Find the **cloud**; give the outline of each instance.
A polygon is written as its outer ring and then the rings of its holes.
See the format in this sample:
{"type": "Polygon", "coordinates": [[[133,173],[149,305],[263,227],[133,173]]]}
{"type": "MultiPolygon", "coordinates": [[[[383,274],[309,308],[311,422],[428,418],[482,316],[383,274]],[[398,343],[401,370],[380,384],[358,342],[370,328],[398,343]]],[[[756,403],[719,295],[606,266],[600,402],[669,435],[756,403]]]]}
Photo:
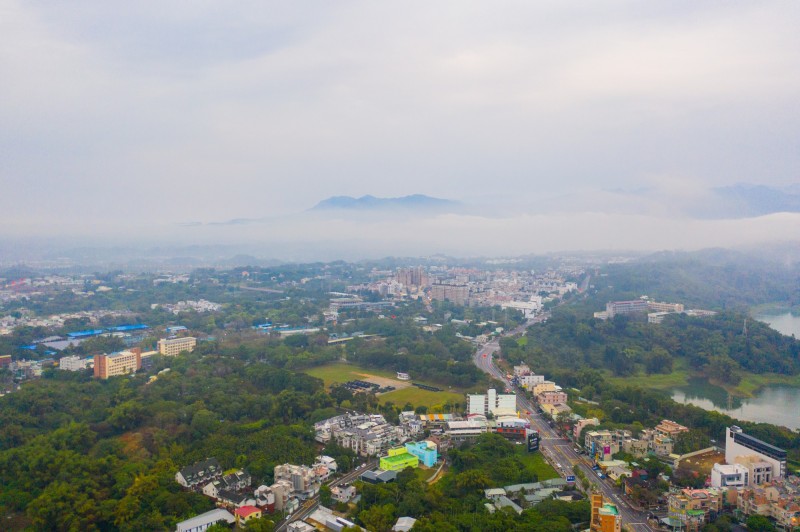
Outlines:
{"type": "MultiPolygon", "coordinates": [[[[90,0],[59,4],[3,0],[0,4],[0,116],[0,220],[15,231],[33,235],[67,231],[79,235],[156,233],[179,222],[287,215],[334,194],[396,196],[418,193],[498,206],[513,205],[513,215],[545,213],[562,224],[556,213],[596,211],[623,216],[651,216],[655,227],[671,213],[663,206],[682,196],[693,202],[707,188],[741,181],[775,184],[797,181],[800,155],[792,144],[800,134],[800,34],[800,6],[791,3],[777,4],[671,2],[663,5],[618,1],[594,5],[566,2],[511,2],[501,6],[464,2],[384,4],[345,2],[328,4],[270,3],[115,4],[90,0]],[[638,200],[609,190],[653,189],[638,200]]],[[[570,242],[577,227],[536,221],[551,228],[555,241],[570,242]]],[[[612,225],[622,242],[631,227],[612,225]]],[[[468,218],[455,219],[472,229],[468,218]]]]}

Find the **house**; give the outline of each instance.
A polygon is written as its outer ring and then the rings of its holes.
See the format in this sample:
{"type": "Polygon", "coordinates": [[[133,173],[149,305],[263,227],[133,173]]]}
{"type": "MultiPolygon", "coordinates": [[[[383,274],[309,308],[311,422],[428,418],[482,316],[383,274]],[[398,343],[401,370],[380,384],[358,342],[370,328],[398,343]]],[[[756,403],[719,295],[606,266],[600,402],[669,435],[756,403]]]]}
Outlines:
{"type": "Polygon", "coordinates": [[[205,484],[221,476],[223,471],[216,458],[210,458],[206,460],[183,468],[176,474],[175,479],[181,486],[192,489],[205,484]]]}
{"type": "Polygon", "coordinates": [[[416,522],[416,519],[409,517],[399,517],[392,529],[393,532],[407,532],[411,530],[416,522]]]}
{"type": "Polygon", "coordinates": [[[331,495],[333,499],[338,502],[346,503],[353,499],[356,494],[356,490],[354,486],[348,485],[344,485],[331,488],[331,495]]]}
{"type": "Polygon", "coordinates": [[[372,470],[364,472],[361,476],[361,480],[367,483],[373,484],[386,483],[391,482],[396,480],[397,476],[397,471],[370,471],[372,470]]]}
{"type": "Polygon", "coordinates": [[[236,522],[236,518],[226,510],[222,509],[214,509],[181,522],[177,523],[176,528],[176,532],[203,532],[214,524],[222,522],[226,523],[230,525],[236,522]]]}
{"type": "Polygon", "coordinates": [[[241,491],[250,486],[251,482],[251,475],[242,469],[234,473],[222,476],[213,480],[204,486],[202,491],[205,495],[216,499],[220,490],[231,491],[241,491]]]}
{"type": "Polygon", "coordinates": [[[228,507],[239,508],[249,505],[254,507],[256,503],[255,497],[247,494],[242,494],[232,491],[223,489],[219,491],[216,498],[217,502],[222,504],[228,507]]]}
{"type": "Polygon", "coordinates": [[[262,515],[262,510],[254,506],[247,505],[237,508],[234,513],[236,520],[237,526],[241,526],[245,523],[253,519],[259,519],[262,515]]]}

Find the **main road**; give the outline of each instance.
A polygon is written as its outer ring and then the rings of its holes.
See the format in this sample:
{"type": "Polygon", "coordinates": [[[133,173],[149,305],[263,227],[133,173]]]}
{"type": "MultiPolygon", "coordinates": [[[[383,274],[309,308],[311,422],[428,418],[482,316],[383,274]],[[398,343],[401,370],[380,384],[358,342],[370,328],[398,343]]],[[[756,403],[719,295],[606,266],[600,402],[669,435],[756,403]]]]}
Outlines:
{"type": "MultiPolygon", "coordinates": [[[[527,398],[525,391],[513,385],[506,376],[494,363],[494,355],[500,350],[499,338],[485,344],[476,351],[473,359],[477,367],[503,383],[505,387],[514,391],[517,396],[517,408],[521,416],[529,420],[533,429],[539,431],[540,441],[540,451],[562,477],[573,475],[573,468],[576,464],[597,491],[602,493],[605,500],[616,505],[622,519],[622,525],[631,530],[653,532],[647,521],[647,513],[633,508],[619,495],[618,490],[606,480],[600,479],[595,471],[591,469],[590,464],[574,450],[573,444],[558,435],[527,398]]],[[[523,333],[529,326],[546,321],[550,314],[545,313],[530,320],[526,324],[504,333],[504,336],[513,336],[523,333]]]]}

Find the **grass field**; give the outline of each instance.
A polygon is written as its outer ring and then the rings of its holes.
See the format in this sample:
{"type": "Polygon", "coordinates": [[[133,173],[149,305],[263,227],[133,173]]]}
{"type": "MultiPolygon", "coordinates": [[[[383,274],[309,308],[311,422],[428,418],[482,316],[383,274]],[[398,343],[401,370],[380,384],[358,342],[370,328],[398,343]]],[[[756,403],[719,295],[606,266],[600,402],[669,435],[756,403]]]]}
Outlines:
{"type": "Polygon", "coordinates": [[[466,401],[464,394],[450,391],[436,392],[425,390],[413,386],[408,388],[397,390],[383,394],[378,397],[380,403],[383,404],[390,401],[396,405],[401,407],[407,403],[411,403],[414,407],[425,406],[432,412],[433,407],[437,406],[442,407],[448,400],[452,403],[459,403],[463,405],[466,401]]]}
{"type": "Polygon", "coordinates": [[[642,373],[636,375],[624,377],[607,377],[608,382],[618,385],[629,385],[664,390],[681,386],[686,385],[691,373],[687,367],[684,359],[675,359],[673,372],[669,374],[655,374],[649,375],[642,373]]]}
{"type": "Polygon", "coordinates": [[[352,380],[363,379],[364,374],[390,378],[396,378],[396,373],[379,369],[367,368],[352,364],[340,363],[335,363],[316,367],[305,370],[304,373],[322,379],[327,387],[334,383],[342,384],[352,380]]]}
{"type": "Polygon", "coordinates": [[[517,457],[521,460],[527,469],[537,475],[539,481],[555,478],[559,476],[553,467],[548,464],[540,452],[529,453],[525,445],[519,445],[516,450],[517,457]]]}

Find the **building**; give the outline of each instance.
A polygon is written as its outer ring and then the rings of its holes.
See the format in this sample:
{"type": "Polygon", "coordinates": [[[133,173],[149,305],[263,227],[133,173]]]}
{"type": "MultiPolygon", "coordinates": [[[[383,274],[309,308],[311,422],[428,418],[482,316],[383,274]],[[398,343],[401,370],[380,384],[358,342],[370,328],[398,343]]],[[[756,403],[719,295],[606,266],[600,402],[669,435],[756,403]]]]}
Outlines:
{"type": "Polygon", "coordinates": [[[675,422],[670,420],[664,419],[654,428],[655,431],[663,435],[674,439],[680,434],[689,432],[688,428],[675,422]]]}
{"type": "Polygon", "coordinates": [[[609,302],[606,305],[606,314],[608,319],[612,319],[617,315],[645,312],[649,309],[648,301],[641,299],[636,300],[609,302]]]}
{"type": "Polygon", "coordinates": [[[319,443],[326,444],[332,440],[343,447],[351,449],[361,456],[376,456],[393,446],[407,441],[408,437],[404,428],[388,424],[383,416],[375,414],[370,415],[353,413],[338,416],[321,421],[315,424],[315,438],[319,443]]]}
{"type": "Polygon", "coordinates": [[[426,441],[416,442],[410,442],[405,444],[405,448],[407,452],[417,457],[421,463],[427,467],[434,467],[438,459],[437,445],[427,439],[426,441]]]}
{"type": "Polygon", "coordinates": [[[332,499],[338,502],[346,503],[354,498],[356,494],[356,490],[354,486],[350,485],[342,485],[338,486],[331,487],[331,493],[332,499]]]}
{"type": "Polygon", "coordinates": [[[429,277],[427,272],[423,267],[419,266],[420,267],[408,268],[398,268],[395,276],[395,280],[406,287],[423,287],[429,285],[429,277]]]}
{"type": "Polygon", "coordinates": [[[208,482],[202,489],[203,494],[212,498],[218,498],[221,491],[241,491],[250,486],[251,482],[251,478],[250,474],[243,470],[238,471],[215,478],[208,482]]]}
{"type": "Polygon", "coordinates": [[[399,517],[392,529],[392,532],[407,532],[411,530],[416,522],[416,519],[411,517],[399,517]]]}
{"type": "Polygon", "coordinates": [[[401,380],[406,381],[410,380],[410,375],[407,373],[398,371],[396,374],[398,380],[401,380]]]}
{"type": "Polygon", "coordinates": [[[762,486],[757,486],[738,489],[736,495],[736,504],[739,511],[745,516],[754,515],[761,515],[775,519],[777,527],[783,530],[796,530],[800,525],[800,477],[790,476],[783,480],[776,480],[762,486]]]}
{"type": "Polygon", "coordinates": [[[648,310],[655,312],[678,313],[684,312],[684,305],[679,303],[670,303],[662,302],[648,301],[647,304],[648,310]]]}
{"type": "Polygon", "coordinates": [[[526,376],[531,374],[531,370],[529,366],[525,364],[521,364],[513,367],[513,374],[517,377],[526,376]]]}
{"type": "Polygon", "coordinates": [[[711,487],[718,488],[729,488],[733,487],[737,488],[749,486],[749,473],[747,468],[738,464],[718,464],[713,465],[711,473],[711,487]]]}
{"type": "Polygon", "coordinates": [[[471,420],[451,421],[446,423],[444,433],[450,438],[451,442],[455,444],[474,439],[480,435],[489,431],[488,422],[484,419],[469,419],[471,420]]]}
{"type": "Polygon", "coordinates": [[[94,377],[104,379],[114,376],[125,375],[133,373],[141,369],[141,349],[137,348],[108,355],[94,355],[94,377]]]}
{"type": "Polygon", "coordinates": [[[516,394],[497,394],[496,389],[489,389],[486,394],[472,394],[467,396],[468,400],[468,414],[493,415],[516,415],[516,394]]]}
{"type": "Polygon", "coordinates": [[[237,526],[241,527],[247,522],[253,519],[258,519],[262,517],[262,510],[254,506],[246,505],[236,509],[234,513],[236,520],[237,526]]]}
{"type": "Polygon", "coordinates": [[[544,392],[551,391],[556,391],[556,384],[552,381],[548,381],[542,380],[542,381],[532,385],[529,389],[534,397],[544,392]]]}
{"type": "Polygon", "coordinates": [[[542,405],[548,405],[567,404],[567,394],[563,392],[559,391],[546,391],[536,396],[537,403],[541,406],[542,405]]]}
{"type": "Polygon", "coordinates": [[[76,355],[63,357],[59,360],[59,369],[67,371],[81,371],[87,369],[92,361],[91,357],[82,359],[76,355]]]}
{"type": "Polygon", "coordinates": [[[743,467],[747,470],[748,486],[759,485],[770,483],[775,477],[775,471],[772,463],[757,455],[748,455],[746,456],[740,456],[736,458],[736,465],[743,467]]]}
{"type": "Polygon", "coordinates": [[[188,488],[193,488],[206,485],[209,482],[221,476],[223,471],[218,461],[214,458],[210,458],[206,460],[185,467],[176,473],[175,480],[182,486],[188,488]]]}
{"type": "Polygon", "coordinates": [[[716,515],[720,511],[722,504],[721,492],[715,488],[703,489],[695,489],[688,488],[671,492],[668,497],[668,520],[673,527],[681,527],[686,531],[699,530],[709,521],[709,515],[716,515]]]}
{"type": "Polygon", "coordinates": [[[10,366],[12,361],[11,355],[0,355],[0,368],[4,368],[10,366]]]}
{"type": "Polygon", "coordinates": [[[447,300],[457,305],[464,305],[467,303],[469,296],[469,288],[467,285],[449,284],[434,284],[431,288],[431,299],[443,301],[447,300]]]}
{"type": "Polygon", "coordinates": [[[159,339],[158,343],[158,352],[164,356],[175,356],[184,351],[188,352],[192,352],[197,342],[196,338],[192,337],[182,337],[178,338],[159,339]]]}
{"type": "Polygon", "coordinates": [[[591,513],[590,530],[593,532],[621,532],[621,519],[616,505],[609,503],[605,503],[602,493],[594,493],[591,497],[591,513]]]}
{"type": "Polygon", "coordinates": [[[776,478],[786,478],[786,469],[787,451],[776,447],[746,434],[737,426],[730,426],[726,432],[726,441],[725,456],[726,462],[730,464],[738,462],[737,457],[749,455],[756,455],[772,465],[772,470],[776,478]]]}
{"type": "Polygon", "coordinates": [[[530,390],[536,385],[544,383],[545,379],[543,375],[537,375],[529,374],[517,377],[518,383],[525,388],[530,390]]]}
{"type": "Polygon", "coordinates": [[[235,517],[227,511],[223,509],[215,509],[176,524],[176,532],[202,532],[209,528],[214,524],[219,523],[233,524],[237,521],[235,517]]]}
{"type": "Polygon", "coordinates": [[[396,447],[388,450],[388,455],[380,458],[379,468],[386,471],[402,471],[408,467],[415,468],[419,467],[419,458],[411,453],[404,447],[396,447]]]}
{"type": "Polygon", "coordinates": [[[291,486],[291,495],[297,497],[301,500],[306,500],[312,498],[319,492],[320,482],[313,468],[302,465],[286,464],[275,466],[274,471],[274,479],[276,482],[283,481],[288,481],[291,486]]]}

